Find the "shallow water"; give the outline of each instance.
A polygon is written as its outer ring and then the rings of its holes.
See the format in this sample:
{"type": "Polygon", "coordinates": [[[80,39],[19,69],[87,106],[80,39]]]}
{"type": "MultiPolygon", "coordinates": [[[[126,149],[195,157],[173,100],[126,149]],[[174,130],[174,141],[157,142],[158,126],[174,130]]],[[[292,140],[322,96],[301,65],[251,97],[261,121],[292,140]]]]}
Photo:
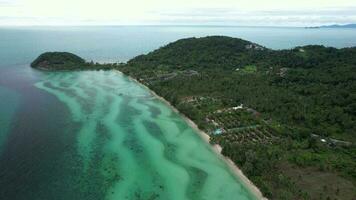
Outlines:
{"type": "MultiPolygon", "coordinates": [[[[184,120],[163,103],[150,94],[147,90],[118,72],[110,71],[94,71],[92,72],[36,72],[41,74],[42,79],[35,83],[35,87],[44,92],[49,93],[61,102],[63,106],[43,104],[46,99],[36,99],[42,102],[42,110],[33,108],[32,119],[24,125],[20,119],[10,135],[11,145],[6,148],[0,161],[1,188],[2,194],[11,199],[91,199],[175,199],[179,200],[190,199],[196,200],[201,199],[254,199],[238,179],[234,178],[228,168],[214,153],[211,149],[187,124],[184,120]],[[16,158],[10,158],[15,152],[16,158]]],[[[25,115],[32,112],[23,110],[25,115]]],[[[46,100],[55,102],[54,98],[46,100]]]]}

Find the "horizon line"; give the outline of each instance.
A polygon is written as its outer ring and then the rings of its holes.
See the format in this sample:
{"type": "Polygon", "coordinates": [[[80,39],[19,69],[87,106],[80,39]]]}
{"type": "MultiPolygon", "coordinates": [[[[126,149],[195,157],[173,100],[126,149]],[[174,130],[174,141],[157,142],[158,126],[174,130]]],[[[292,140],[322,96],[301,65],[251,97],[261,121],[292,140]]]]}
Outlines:
{"type": "Polygon", "coordinates": [[[331,24],[326,24],[314,26],[307,26],[309,25],[303,26],[281,25],[226,25],[212,24],[208,25],[196,24],[66,24],[32,24],[12,24],[14,25],[6,24],[0,24],[0,27],[125,27],[125,26],[129,27],[131,26],[152,27],[156,26],[157,27],[237,27],[258,28],[264,27],[269,28],[310,28],[326,26],[332,26],[336,25],[340,26],[351,25],[356,24],[356,23],[343,23],[345,24],[329,23],[331,24]]]}

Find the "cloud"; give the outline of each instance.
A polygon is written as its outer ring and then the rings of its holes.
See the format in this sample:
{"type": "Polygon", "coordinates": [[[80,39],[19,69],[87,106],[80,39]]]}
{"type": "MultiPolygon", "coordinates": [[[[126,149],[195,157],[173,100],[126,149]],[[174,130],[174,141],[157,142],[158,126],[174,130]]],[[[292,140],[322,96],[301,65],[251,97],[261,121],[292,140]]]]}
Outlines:
{"type": "Polygon", "coordinates": [[[169,11],[160,11],[154,12],[158,17],[160,23],[167,24],[171,23],[188,24],[227,25],[250,25],[261,26],[265,25],[278,26],[299,26],[320,25],[337,23],[344,24],[356,22],[356,7],[351,7],[349,8],[326,8],[318,10],[313,9],[293,10],[266,10],[246,11],[228,8],[210,9],[173,10],[169,11]]]}
{"type": "Polygon", "coordinates": [[[94,0],[90,1],[84,0],[0,0],[0,25],[125,25],[129,24],[138,25],[148,25],[152,24],[157,25],[229,25],[252,26],[314,26],[338,23],[343,24],[352,23],[356,23],[356,2],[353,0],[324,0],[291,0],[287,2],[280,0],[250,0],[246,1],[238,0],[170,0],[169,3],[165,0],[152,0],[148,3],[143,0],[133,0],[123,3],[122,0],[94,0]]]}

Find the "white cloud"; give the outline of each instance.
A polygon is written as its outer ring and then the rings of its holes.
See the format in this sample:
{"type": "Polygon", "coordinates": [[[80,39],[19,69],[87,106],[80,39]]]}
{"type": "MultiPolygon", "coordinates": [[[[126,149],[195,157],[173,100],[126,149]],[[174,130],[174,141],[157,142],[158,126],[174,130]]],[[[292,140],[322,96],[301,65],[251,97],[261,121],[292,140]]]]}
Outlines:
{"type": "Polygon", "coordinates": [[[140,24],[180,24],[223,25],[254,25],[301,26],[340,23],[356,23],[356,0],[268,0],[168,0],[131,0],[127,1],[119,0],[8,0],[0,0],[0,25],[97,25],[140,24]]]}
{"type": "Polygon", "coordinates": [[[205,9],[173,11],[167,11],[157,12],[156,14],[160,15],[160,23],[178,23],[185,24],[185,23],[194,24],[199,23],[225,25],[241,25],[246,26],[251,25],[262,26],[266,25],[275,26],[304,26],[339,23],[344,24],[356,22],[356,7],[351,8],[328,8],[317,10],[312,9],[294,10],[269,10],[247,11],[232,9],[205,9]]]}

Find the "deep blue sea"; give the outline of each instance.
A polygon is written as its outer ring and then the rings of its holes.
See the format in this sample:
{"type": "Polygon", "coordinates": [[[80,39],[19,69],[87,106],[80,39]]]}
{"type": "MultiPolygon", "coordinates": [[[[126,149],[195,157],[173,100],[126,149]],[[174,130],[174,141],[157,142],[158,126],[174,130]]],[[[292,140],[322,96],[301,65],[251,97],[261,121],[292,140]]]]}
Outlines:
{"type": "Polygon", "coordinates": [[[47,51],[66,51],[74,53],[89,61],[104,62],[125,62],[138,55],[147,53],[176,40],[189,37],[201,37],[211,35],[221,35],[242,38],[273,49],[286,49],[309,44],[322,45],[340,48],[356,46],[356,29],[315,29],[293,28],[174,26],[119,26],[117,27],[0,27],[0,199],[149,199],[254,199],[240,181],[232,178],[231,173],[221,160],[212,153],[208,146],[195,135],[193,130],[177,115],[172,112],[168,107],[152,97],[147,91],[117,72],[43,72],[29,68],[29,64],[40,54],[47,51]]]}

